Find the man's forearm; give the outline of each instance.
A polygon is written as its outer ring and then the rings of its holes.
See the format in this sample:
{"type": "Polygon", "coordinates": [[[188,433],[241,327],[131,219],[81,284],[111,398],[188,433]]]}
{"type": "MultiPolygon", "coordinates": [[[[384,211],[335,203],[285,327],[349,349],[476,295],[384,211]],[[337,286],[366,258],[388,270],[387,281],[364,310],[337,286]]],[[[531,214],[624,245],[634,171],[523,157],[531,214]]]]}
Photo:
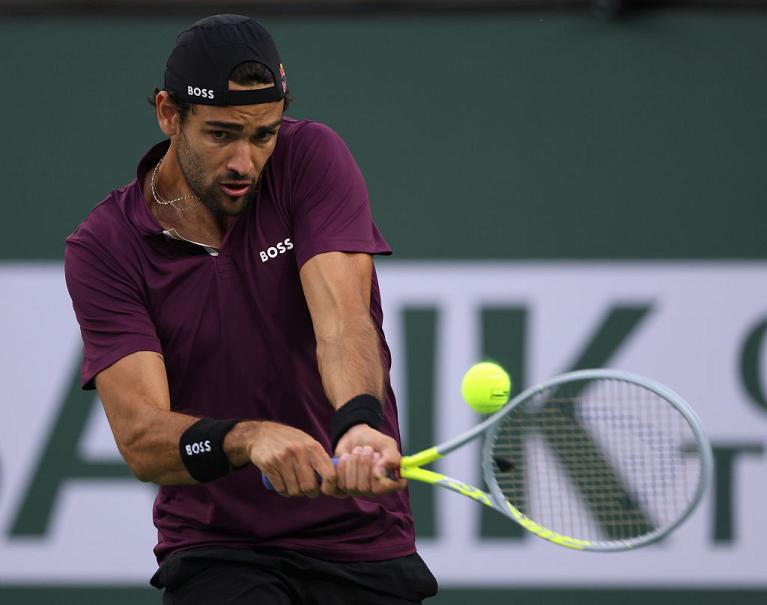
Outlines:
{"type": "MultiPolygon", "coordinates": [[[[198,483],[190,474],[181,457],[180,450],[181,435],[200,418],[175,412],[157,409],[153,411],[139,427],[130,440],[119,448],[134,474],[142,481],[155,483],[160,485],[193,484],[198,483]]],[[[249,444],[253,442],[260,423],[255,421],[244,421],[236,424],[227,434],[222,445],[229,462],[234,468],[249,463],[249,444]]]]}
{"type": "Polygon", "coordinates": [[[365,393],[376,396],[383,403],[385,385],[383,364],[381,354],[380,339],[369,315],[346,318],[343,323],[331,334],[317,335],[317,355],[319,369],[325,392],[334,407],[338,409],[353,397],[365,393]]]}
{"type": "Polygon", "coordinates": [[[184,431],[197,421],[196,417],[171,411],[158,409],[147,406],[139,418],[134,420],[131,432],[123,431],[119,435],[115,432],[118,448],[132,471],[139,480],[164,485],[197,483],[190,475],[182,462],[179,451],[179,440],[184,431]]]}

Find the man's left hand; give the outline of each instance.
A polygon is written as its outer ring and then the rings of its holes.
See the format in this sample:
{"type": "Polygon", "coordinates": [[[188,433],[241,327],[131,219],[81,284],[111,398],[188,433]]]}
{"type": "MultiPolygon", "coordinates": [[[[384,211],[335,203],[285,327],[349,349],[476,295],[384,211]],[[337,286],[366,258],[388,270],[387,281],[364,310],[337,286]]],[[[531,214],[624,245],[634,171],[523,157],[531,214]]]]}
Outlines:
{"type": "Polygon", "coordinates": [[[337,445],[335,455],[338,459],[337,470],[337,489],[332,493],[325,494],[341,497],[346,495],[357,496],[376,496],[400,491],[406,487],[407,481],[397,476],[400,465],[401,455],[395,440],[365,424],[360,424],[352,427],[346,432],[337,445]],[[390,473],[398,477],[395,479],[390,478],[390,473]]]}

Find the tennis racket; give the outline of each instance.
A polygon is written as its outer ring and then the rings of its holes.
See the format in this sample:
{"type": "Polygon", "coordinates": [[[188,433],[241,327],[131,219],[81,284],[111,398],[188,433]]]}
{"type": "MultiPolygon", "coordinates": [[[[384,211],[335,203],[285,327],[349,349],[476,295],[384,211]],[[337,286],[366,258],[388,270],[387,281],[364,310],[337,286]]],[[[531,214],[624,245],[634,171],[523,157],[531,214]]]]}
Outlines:
{"type": "Polygon", "coordinates": [[[711,448],[697,415],[679,395],[655,381],[621,371],[598,369],[566,373],[521,392],[496,413],[461,436],[401,459],[400,476],[434,485],[462,494],[499,512],[541,538],[571,549],[607,552],[629,550],[658,541],[680,525],[696,508],[709,484],[713,466],[711,448]],[[481,436],[481,464],[486,491],[431,470],[422,468],[481,436]]]}

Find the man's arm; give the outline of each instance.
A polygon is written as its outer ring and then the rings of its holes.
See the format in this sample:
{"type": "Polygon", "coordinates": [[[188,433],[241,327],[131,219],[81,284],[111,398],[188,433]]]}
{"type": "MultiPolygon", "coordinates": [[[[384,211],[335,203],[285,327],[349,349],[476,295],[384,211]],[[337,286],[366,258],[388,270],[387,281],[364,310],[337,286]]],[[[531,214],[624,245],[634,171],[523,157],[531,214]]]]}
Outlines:
{"type": "MultiPolygon", "coordinates": [[[[143,351],[126,356],[96,376],[96,384],[118,447],[132,471],[140,480],[163,484],[189,484],[196,483],[185,467],[179,451],[179,442],[183,433],[197,421],[197,417],[171,411],[169,392],[164,362],[158,353],[143,351]]],[[[327,454],[318,442],[302,431],[277,423],[257,421],[244,421],[236,424],[226,436],[223,444],[225,453],[232,467],[252,463],[267,475],[278,493],[291,496],[303,495],[316,496],[319,492],[315,472],[324,477],[331,491],[335,489],[336,472],[327,454]]]]}
{"type": "MultiPolygon", "coordinates": [[[[368,254],[354,253],[330,252],[314,256],[302,266],[300,273],[303,288],[312,319],[317,345],[318,365],[326,395],[336,410],[353,398],[362,394],[373,395],[383,403],[385,388],[380,339],[370,316],[370,303],[372,279],[372,259],[368,254]]],[[[338,474],[338,488],[349,494],[377,495],[402,489],[407,483],[403,480],[391,480],[386,477],[388,472],[398,469],[401,455],[394,439],[364,424],[358,424],[349,429],[339,441],[335,453],[339,457],[338,474]]],[[[323,486],[323,491],[330,494],[329,489],[323,486]]]]}
{"type": "Polygon", "coordinates": [[[370,303],[372,276],[372,258],[366,254],[349,254],[338,252],[331,252],[312,257],[301,269],[300,276],[312,319],[316,339],[319,369],[325,391],[332,405],[337,409],[352,398],[362,393],[368,393],[382,400],[384,393],[384,374],[380,354],[380,345],[377,333],[370,316],[370,303]]]}

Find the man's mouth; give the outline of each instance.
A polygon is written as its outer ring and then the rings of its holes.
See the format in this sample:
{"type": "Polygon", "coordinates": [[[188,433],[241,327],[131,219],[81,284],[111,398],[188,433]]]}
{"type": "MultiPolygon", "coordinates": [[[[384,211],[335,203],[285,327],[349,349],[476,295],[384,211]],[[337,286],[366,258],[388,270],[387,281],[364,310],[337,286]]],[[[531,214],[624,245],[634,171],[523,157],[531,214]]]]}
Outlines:
{"type": "Polygon", "coordinates": [[[221,183],[220,185],[222,189],[228,196],[235,197],[240,197],[246,194],[251,186],[252,186],[252,182],[248,181],[242,182],[233,182],[229,181],[231,182],[221,183]]]}

